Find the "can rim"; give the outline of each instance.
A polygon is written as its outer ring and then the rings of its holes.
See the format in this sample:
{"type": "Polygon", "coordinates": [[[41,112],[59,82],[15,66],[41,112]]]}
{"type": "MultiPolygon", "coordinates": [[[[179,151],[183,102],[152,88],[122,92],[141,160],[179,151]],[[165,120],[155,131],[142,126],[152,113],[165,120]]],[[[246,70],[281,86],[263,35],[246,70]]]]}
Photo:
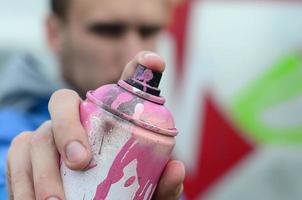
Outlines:
{"type": "Polygon", "coordinates": [[[88,91],[87,96],[87,98],[98,106],[111,113],[138,126],[142,128],[147,129],[154,132],[159,133],[163,135],[172,136],[176,136],[178,133],[177,129],[175,128],[168,129],[164,128],[158,127],[149,123],[139,120],[135,119],[129,115],[128,115],[117,110],[113,109],[109,106],[105,104],[99,100],[93,95],[93,91],[88,91]]]}
{"type": "Polygon", "coordinates": [[[149,94],[138,89],[132,86],[125,81],[123,80],[119,80],[117,84],[121,87],[129,92],[130,92],[140,97],[148,100],[158,104],[160,105],[164,105],[165,101],[165,98],[161,96],[157,96],[150,94],[149,94]]]}

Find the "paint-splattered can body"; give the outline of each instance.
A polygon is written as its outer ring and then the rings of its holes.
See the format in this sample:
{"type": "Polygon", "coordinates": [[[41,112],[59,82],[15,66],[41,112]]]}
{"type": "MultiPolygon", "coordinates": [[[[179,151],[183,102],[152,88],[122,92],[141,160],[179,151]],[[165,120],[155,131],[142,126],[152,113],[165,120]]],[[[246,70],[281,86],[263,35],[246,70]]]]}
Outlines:
{"type": "MultiPolygon", "coordinates": [[[[153,90],[152,84],[153,72],[139,65],[134,76],[126,81],[120,81],[116,84],[102,86],[98,89],[87,94],[87,99],[81,104],[80,109],[81,120],[88,134],[93,154],[93,159],[88,169],[84,171],[75,171],[69,170],[63,163],[61,166],[61,172],[66,198],[68,200],[101,200],[105,199],[112,200],[150,200],[157,185],[160,176],[166,164],[170,158],[171,152],[175,143],[174,137],[177,132],[174,126],[174,121],[170,112],[163,106],[164,102],[164,98],[159,96],[159,92],[147,90],[153,90]]],[[[160,78],[154,81],[159,83],[160,78]]]]}

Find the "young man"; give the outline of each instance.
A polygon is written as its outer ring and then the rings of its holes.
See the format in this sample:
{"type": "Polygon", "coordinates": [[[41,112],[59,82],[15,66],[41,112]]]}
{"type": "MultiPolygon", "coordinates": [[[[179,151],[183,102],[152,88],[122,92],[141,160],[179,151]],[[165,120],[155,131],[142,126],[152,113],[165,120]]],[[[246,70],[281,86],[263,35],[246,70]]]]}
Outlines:
{"type": "MultiPolygon", "coordinates": [[[[51,98],[48,106],[51,120],[43,123],[42,122],[48,119],[47,103],[51,93],[56,87],[52,87],[51,83],[47,82],[34,70],[37,63],[29,57],[14,65],[12,69],[24,69],[25,73],[18,73],[18,81],[12,77],[16,85],[23,85],[17,89],[10,88],[0,100],[3,106],[0,112],[0,130],[4,131],[0,137],[1,153],[6,155],[6,148],[13,136],[18,135],[13,141],[9,149],[7,161],[7,185],[11,199],[64,199],[62,184],[60,178],[58,164],[58,152],[68,167],[74,170],[80,170],[86,167],[92,157],[84,130],[79,120],[79,104],[87,91],[118,80],[124,68],[125,63],[135,57],[132,61],[128,63],[123,73],[123,77],[127,77],[138,63],[160,71],[164,70],[164,61],[154,53],[141,50],[154,50],[156,41],[162,29],[168,21],[172,10],[176,2],[172,0],[125,0],[121,1],[115,0],[51,0],[52,13],[47,19],[46,27],[48,43],[59,61],[62,77],[68,86],[74,90],[61,90],[54,93],[51,98]],[[26,80],[35,86],[35,91],[30,87],[24,87],[26,81],[20,84],[20,80],[26,80]],[[26,130],[35,130],[31,132],[18,133],[26,130]],[[39,85],[34,84],[35,80],[39,85]]],[[[182,191],[182,182],[184,178],[184,165],[178,161],[170,161],[163,174],[155,194],[155,199],[177,199],[182,191]]],[[[4,198],[4,181],[0,179],[0,195],[4,198]]],[[[11,72],[12,76],[17,73],[11,72]]]]}

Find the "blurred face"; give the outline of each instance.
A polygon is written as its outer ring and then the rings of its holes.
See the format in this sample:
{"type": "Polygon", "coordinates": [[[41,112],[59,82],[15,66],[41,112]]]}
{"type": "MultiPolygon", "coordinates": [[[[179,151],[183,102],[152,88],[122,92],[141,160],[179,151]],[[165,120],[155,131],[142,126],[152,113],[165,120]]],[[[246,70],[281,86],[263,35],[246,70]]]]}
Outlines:
{"type": "Polygon", "coordinates": [[[89,90],[94,89],[101,85],[114,82],[118,80],[126,63],[132,59],[139,50],[154,50],[157,39],[161,30],[167,22],[170,12],[168,1],[164,0],[73,0],[69,8],[66,21],[57,23],[56,33],[55,39],[51,42],[56,44],[55,50],[60,61],[63,78],[82,94],[89,90]]]}

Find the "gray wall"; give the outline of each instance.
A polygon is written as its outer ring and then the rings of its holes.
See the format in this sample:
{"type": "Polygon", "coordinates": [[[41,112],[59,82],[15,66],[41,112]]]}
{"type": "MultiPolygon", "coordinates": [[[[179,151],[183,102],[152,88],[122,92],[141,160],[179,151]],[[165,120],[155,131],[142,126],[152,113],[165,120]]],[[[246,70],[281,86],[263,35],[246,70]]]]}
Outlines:
{"type": "Polygon", "coordinates": [[[34,54],[43,64],[43,70],[50,76],[55,76],[56,69],[53,62],[45,42],[44,31],[44,25],[45,17],[48,11],[48,0],[0,0],[0,69],[0,79],[1,77],[1,73],[6,63],[12,56],[20,54],[25,52],[34,54]]]}

